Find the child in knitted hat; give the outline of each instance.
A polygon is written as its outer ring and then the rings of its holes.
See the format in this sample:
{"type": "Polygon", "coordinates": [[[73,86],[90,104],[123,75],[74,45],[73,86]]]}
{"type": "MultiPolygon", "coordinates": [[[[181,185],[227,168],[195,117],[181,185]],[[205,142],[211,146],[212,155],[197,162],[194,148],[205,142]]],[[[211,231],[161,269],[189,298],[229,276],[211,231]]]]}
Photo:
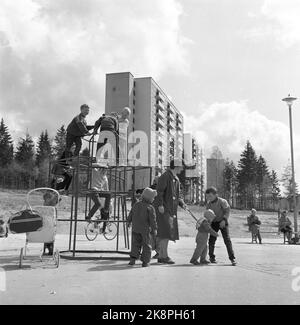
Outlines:
{"type": "Polygon", "coordinates": [[[216,218],[215,213],[211,210],[205,210],[204,215],[200,217],[196,225],[196,228],[198,231],[196,238],[196,243],[197,245],[193,255],[190,261],[191,264],[198,265],[205,265],[209,264],[209,260],[208,262],[206,258],[207,256],[207,250],[208,234],[211,234],[213,236],[218,237],[218,233],[214,231],[211,227],[211,222],[216,218]],[[200,257],[200,263],[198,260],[200,257]]]}
{"type": "Polygon", "coordinates": [[[152,250],[151,243],[151,234],[156,236],[157,230],[157,226],[155,210],[152,203],[157,193],[156,191],[149,188],[145,188],[141,196],[141,200],[139,202],[135,203],[130,212],[128,218],[128,227],[132,222],[132,241],[129,265],[134,265],[136,261],[139,257],[142,249],[141,261],[143,262],[142,266],[145,267],[149,266],[151,255],[152,250]]]}

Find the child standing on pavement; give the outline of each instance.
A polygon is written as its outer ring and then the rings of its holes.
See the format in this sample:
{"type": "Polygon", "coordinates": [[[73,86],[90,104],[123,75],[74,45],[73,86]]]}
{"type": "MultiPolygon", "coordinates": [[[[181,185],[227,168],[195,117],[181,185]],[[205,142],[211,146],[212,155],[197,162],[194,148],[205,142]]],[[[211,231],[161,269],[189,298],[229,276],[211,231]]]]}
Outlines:
{"type": "Polygon", "coordinates": [[[251,212],[250,216],[247,217],[247,221],[249,228],[249,230],[252,234],[252,236],[258,239],[260,244],[262,244],[262,240],[260,232],[260,228],[261,222],[256,213],[258,212],[254,209],[252,209],[251,212]]]}
{"type": "Polygon", "coordinates": [[[157,226],[155,210],[152,204],[154,199],[157,194],[156,190],[152,190],[151,188],[145,188],[142,194],[140,202],[135,203],[130,212],[128,218],[128,225],[132,224],[132,246],[130,256],[130,260],[129,265],[134,265],[137,259],[139,258],[141,250],[142,250],[141,258],[143,267],[148,267],[150,262],[152,249],[151,244],[151,234],[155,236],[157,235],[157,226]]]}
{"type": "Polygon", "coordinates": [[[206,265],[210,263],[206,258],[207,256],[207,251],[208,235],[210,234],[213,236],[218,237],[218,233],[214,231],[211,227],[211,222],[216,218],[215,213],[211,210],[207,210],[204,212],[204,216],[201,216],[197,223],[196,228],[198,231],[196,238],[196,243],[197,245],[193,255],[190,261],[191,264],[198,265],[206,265]],[[200,257],[200,262],[198,261],[199,259],[200,257]]]}

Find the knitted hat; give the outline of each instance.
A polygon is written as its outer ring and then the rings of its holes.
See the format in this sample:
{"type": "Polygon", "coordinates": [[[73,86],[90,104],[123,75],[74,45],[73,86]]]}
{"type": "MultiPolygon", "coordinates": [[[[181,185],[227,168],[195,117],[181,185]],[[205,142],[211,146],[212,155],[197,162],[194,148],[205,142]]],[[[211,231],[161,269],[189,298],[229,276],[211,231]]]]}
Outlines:
{"type": "Polygon", "coordinates": [[[209,209],[204,212],[204,216],[210,223],[214,220],[216,216],[214,212],[215,211],[213,211],[209,209]]]}
{"type": "Polygon", "coordinates": [[[152,188],[145,188],[143,191],[142,195],[140,196],[144,199],[150,202],[152,202],[156,196],[157,195],[157,191],[155,190],[150,189],[152,188]]]}

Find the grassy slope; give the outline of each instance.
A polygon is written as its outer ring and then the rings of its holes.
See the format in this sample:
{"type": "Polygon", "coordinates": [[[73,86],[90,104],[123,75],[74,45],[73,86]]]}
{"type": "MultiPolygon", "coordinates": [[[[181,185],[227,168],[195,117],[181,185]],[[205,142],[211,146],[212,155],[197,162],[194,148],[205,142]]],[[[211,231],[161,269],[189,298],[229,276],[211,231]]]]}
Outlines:
{"type": "MultiPolygon", "coordinates": [[[[3,217],[6,219],[11,215],[9,214],[19,211],[26,203],[26,191],[6,191],[0,190],[0,218],[3,217]]],[[[230,218],[230,231],[232,237],[250,237],[249,233],[247,232],[246,219],[249,213],[248,211],[232,210],[230,218]]],[[[189,214],[179,208],[178,213],[180,233],[181,236],[194,236],[196,232],[195,229],[195,222],[189,214]]],[[[261,231],[277,231],[277,213],[271,212],[258,212],[260,219],[262,222],[261,231]]],[[[70,216],[71,197],[63,197],[58,209],[59,218],[64,218],[68,219],[70,216]]],[[[68,233],[68,222],[60,222],[58,228],[58,233],[68,233]]],[[[79,211],[79,218],[84,218],[84,200],[80,198],[79,211]]],[[[204,208],[195,206],[191,206],[190,209],[196,216],[203,212],[204,208]]],[[[42,205],[42,201],[39,196],[34,196],[31,204],[42,205]]],[[[79,223],[78,233],[83,233],[83,229],[84,223],[79,223]]],[[[263,234],[264,237],[272,237],[277,236],[274,234],[263,234]]]]}

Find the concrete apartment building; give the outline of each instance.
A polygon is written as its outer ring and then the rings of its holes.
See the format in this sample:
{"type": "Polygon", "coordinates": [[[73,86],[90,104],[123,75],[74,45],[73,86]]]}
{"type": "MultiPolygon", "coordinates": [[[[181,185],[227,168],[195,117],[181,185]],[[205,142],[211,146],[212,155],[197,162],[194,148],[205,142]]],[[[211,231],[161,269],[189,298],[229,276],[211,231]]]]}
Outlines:
{"type": "Polygon", "coordinates": [[[204,161],[203,154],[202,150],[196,140],[194,136],[190,133],[184,133],[184,159],[186,167],[185,174],[186,179],[185,190],[185,198],[186,202],[195,203],[199,203],[204,201],[204,161]]]}
{"type": "Polygon", "coordinates": [[[223,159],[213,159],[211,158],[206,160],[207,168],[206,178],[207,180],[207,187],[216,187],[218,191],[221,196],[224,194],[224,179],[223,174],[225,167],[225,160],[223,159]]]}
{"type": "MultiPolygon", "coordinates": [[[[141,148],[148,151],[147,166],[153,166],[157,174],[163,172],[164,168],[169,164],[170,158],[182,158],[183,154],[183,116],[156,82],[150,77],[140,78],[136,78],[129,72],[123,73],[112,73],[106,75],[105,113],[119,112],[126,106],[130,108],[132,112],[128,131],[129,139],[131,139],[130,133],[134,131],[143,131],[147,135],[148,141],[147,148],[141,148]]],[[[129,140],[128,148],[129,158],[129,163],[134,165],[136,161],[135,157],[130,156],[130,150],[132,145],[129,140]]]]}
{"type": "MultiPolygon", "coordinates": [[[[130,108],[132,112],[128,129],[128,163],[131,165],[140,165],[139,157],[131,150],[136,139],[131,136],[132,132],[143,131],[148,139],[147,143],[140,147],[140,155],[147,153],[147,161],[143,160],[143,165],[153,166],[152,179],[156,175],[162,173],[172,158],[183,159],[183,116],[156,82],[150,77],[140,78],[136,78],[129,72],[123,72],[121,73],[111,73],[106,75],[105,113],[119,112],[126,106],[130,108]]],[[[144,170],[136,172],[136,188],[142,188],[148,185],[148,175],[149,171],[144,170]]],[[[128,175],[128,183],[129,185],[131,176],[128,175]]]]}

